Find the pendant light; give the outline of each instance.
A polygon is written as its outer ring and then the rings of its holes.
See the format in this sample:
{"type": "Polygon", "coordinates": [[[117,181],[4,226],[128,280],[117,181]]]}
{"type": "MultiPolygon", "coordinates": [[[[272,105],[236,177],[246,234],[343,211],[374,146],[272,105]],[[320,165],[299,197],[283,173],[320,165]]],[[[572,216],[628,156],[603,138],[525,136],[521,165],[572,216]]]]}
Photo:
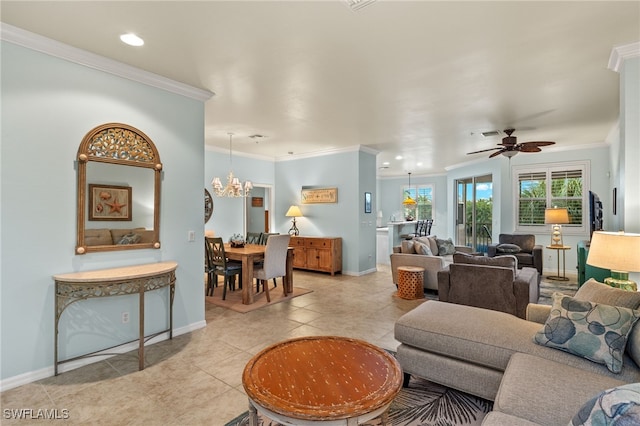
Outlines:
{"type": "MultiPolygon", "coordinates": [[[[412,199],[410,195],[407,195],[407,198],[403,201],[403,205],[408,206],[412,206],[417,204],[417,202],[413,199],[412,199]]],[[[411,182],[410,180],[411,172],[408,172],[409,178],[409,191],[411,188],[411,182]]]]}

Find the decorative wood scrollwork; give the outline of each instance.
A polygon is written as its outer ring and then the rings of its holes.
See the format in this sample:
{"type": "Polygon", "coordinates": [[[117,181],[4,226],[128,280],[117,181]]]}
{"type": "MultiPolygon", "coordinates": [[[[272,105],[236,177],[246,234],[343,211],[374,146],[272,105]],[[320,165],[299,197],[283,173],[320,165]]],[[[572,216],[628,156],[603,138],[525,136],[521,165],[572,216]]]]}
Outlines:
{"type": "MultiPolygon", "coordinates": [[[[148,136],[134,127],[119,123],[108,123],[97,127],[88,132],[81,142],[77,155],[78,165],[78,176],[77,235],[76,254],[84,254],[90,252],[123,250],[147,248],[160,248],[159,233],[160,207],[160,193],[162,165],[159,154],[154,144],[148,136]],[[144,242],[129,244],[118,244],[116,243],[91,245],[87,243],[85,224],[87,216],[87,166],[88,162],[95,162],[151,169],[153,173],[153,230],[144,230],[152,236],[144,242]]],[[[134,203],[135,201],[135,187],[134,189],[134,203]]],[[[118,175],[117,179],[124,178],[118,175]]]]}

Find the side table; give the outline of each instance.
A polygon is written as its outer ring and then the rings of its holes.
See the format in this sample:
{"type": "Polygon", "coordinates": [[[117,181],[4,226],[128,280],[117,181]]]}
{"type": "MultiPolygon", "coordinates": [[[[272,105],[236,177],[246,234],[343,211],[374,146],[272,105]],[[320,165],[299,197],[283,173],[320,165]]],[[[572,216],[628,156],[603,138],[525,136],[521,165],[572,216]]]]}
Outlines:
{"type": "Polygon", "coordinates": [[[335,426],[341,425],[348,426],[360,424],[381,415],[385,425],[387,410],[402,387],[402,370],[395,358],[384,350],[361,340],[335,336],[314,336],[293,339],[275,344],[256,354],[247,364],[243,373],[242,382],[249,399],[250,426],[258,426],[257,411],[283,425],[314,425],[325,423],[335,426]]]}
{"type": "Polygon", "coordinates": [[[570,279],[566,277],[566,261],[565,254],[567,250],[570,250],[571,246],[559,245],[549,245],[545,248],[557,251],[557,276],[547,276],[548,279],[559,281],[567,281],[570,279]],[[562,252],[562,262],[563,268],[562,277],[560,274],[560,252],[562,252]]]}
{"type": "Polygon", "coordinates": [[[424,283],[424,268],[411,266],[400,266],[397,268],[398,274],[398,296],[404,299],[420,299],[424,298],[424,291],[423,287],[424,283]]]}

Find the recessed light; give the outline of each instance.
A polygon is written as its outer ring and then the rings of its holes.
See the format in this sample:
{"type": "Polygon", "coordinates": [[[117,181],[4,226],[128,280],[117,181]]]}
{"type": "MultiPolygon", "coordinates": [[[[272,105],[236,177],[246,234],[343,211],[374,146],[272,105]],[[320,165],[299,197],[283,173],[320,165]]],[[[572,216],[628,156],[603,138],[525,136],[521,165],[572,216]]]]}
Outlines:
{"type": "Polygon", "coordinates": [[[386,161],[382,163],[384,166],[388,166],[390,163],[387,161],[386,161]]]}
{"type": "Polygon", "coordinates": [[[131,33],[126,33],[128,34],[124,34],[120,35],[120,37],[121,41],[131,46],[139,47],[144,45],[144,40],[135,34],[131,33]]]}
{"type": "Polygon", "coordinates": [[[397,160],[401,160],[403,157],[400,155],[399,155],[394,158],[397,160]]]}

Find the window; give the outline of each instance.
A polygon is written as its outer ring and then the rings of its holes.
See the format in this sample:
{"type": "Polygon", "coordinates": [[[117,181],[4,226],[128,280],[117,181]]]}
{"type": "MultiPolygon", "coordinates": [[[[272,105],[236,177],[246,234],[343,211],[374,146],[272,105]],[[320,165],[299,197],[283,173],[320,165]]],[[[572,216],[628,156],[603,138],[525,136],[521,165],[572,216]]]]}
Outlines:
{"type": "MultiPolygon", "coordinates": [[[[430,185],[420,185],[403,188],[403,200],[409,196],[418,203],[415,206],[415,220],[422,220],[433,219],[433,185],[429,184],[430,185]]],[[[413,211],[413,207],[408,207],[403,205],[403,209],[405,212],[405,217],[407,214],[407,210],[410,209],[413,211]]]]}
{"type": "Polygon", "coordinates": [[[569,233],[575,233],[586,232],[588,207],[587,207],[588,200],[586,196],[588,185],[588,162],[575,162],[573,163],[560,163],[545,165],[514,167],[514,173],[516,209],[516,231],[527,232],[540,232],[545,225],[544,216],[546,207],[563,207],[569,210],[570,222],[564,230],[569,233]]]}

